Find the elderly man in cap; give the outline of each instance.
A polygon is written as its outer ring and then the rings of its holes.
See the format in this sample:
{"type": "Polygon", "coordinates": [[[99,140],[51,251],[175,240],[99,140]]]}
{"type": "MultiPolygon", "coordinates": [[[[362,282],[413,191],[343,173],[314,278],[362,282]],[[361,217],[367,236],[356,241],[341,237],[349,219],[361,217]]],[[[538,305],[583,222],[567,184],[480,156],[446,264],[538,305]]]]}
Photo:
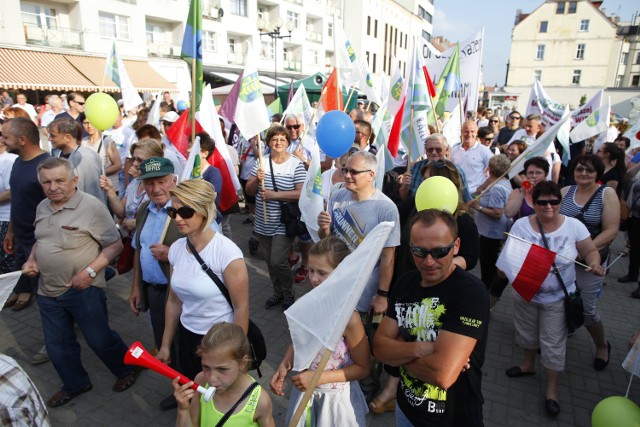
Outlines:
{"type": "Polygon", "coordinates": [[[109,326],[105,292],[106,284],[104,269],[111,264],[123,248],[121,237],[109,212],[103,202],[88,194],[78,190],[78,178],[75,174],[73,165],[67,159],[49,158],[37,165],[38,179],[47,198],[38,205],[35,217],[35,241],[30,256],[22,267],[30,277],[40,273],[37,299],[48,354],[64,386],[46,402],[51,407],[62,406],[77,396],[92,389],[92,384],[88,372],[82,367],[81,352],[74,330],[74,323],[78,325],[89,346],[117,379],[112,388],[115,392],[125,391],[135,383],[139,371],[122,363],[127,347],[119,335],[109,326]]]}
{"type": "MultiPolygon", "coordinates": [[[[168,257],[169,246],[181,237],[176,225],[168,216],[166,208],[172,205],[169,192],[177,183],[177,177],[174,173],[174,165],[169,159],[157,157],[151,157],[140,164],[141,175],[139,177],[150,200],[141,204],[136,217],[136,231],[131,245],[135,249],[132,285],[129,298],[130,309],[137,316],[142,311],[149,310],[155,346],[161,348],[165,322],[165,304],[170,275],[168,257]]],[[[171,409],[177,405],[172,394],[160,402],[161,409],[171,409]]]]}

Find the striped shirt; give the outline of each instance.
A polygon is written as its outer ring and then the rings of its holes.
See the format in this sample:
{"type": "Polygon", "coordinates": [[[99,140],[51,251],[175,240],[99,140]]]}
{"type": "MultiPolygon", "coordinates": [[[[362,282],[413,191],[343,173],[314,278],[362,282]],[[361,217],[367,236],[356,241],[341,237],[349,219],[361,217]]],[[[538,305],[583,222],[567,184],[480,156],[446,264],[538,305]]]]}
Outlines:
{"type": "MultiPolygon", "coordinates": [[[[599,192],[595,197],[583,215],[583,218],[577,218],[586,225],[592,237],[594,237],[599,234],[602,228],[602,215],[604,207],[604,202],[603,200],[606,189],[599,192]]],[[[575,195],[577,186],[571,185],[562,201],[560,213],[568,217],[576,218],[585,205],[578,205],[575,199],[575,195]]]]}
{"type": "MultiPolygon", "coordinates": [[[[262,193],[259,189],[256,195],[256,207],[254,225],[255,233],[266,236],[281,235],[286,235],[284,224],[280,222],[281,214],[280,202],[276,200],[268,200],[266,203],[267,213],[266,215],[268,221],[264,222],[262,193]]],[[[302,162],[296,156],[290,156],[290,158],[281,164],[273,163],[274,174],[273,174],[278,191],[288,191],[295,190],[296,184],[303,184],[306,176],[306,171],[302,162]]],[[[265,189],[273,190],[274,189],[270,164],[268,155],[262,161],[264,167],[265,177],[264,181],[265,189]]],[[[259,166],[259,162],[256,162],[251,173],[252,176],[256,176],[259,166]]]]}

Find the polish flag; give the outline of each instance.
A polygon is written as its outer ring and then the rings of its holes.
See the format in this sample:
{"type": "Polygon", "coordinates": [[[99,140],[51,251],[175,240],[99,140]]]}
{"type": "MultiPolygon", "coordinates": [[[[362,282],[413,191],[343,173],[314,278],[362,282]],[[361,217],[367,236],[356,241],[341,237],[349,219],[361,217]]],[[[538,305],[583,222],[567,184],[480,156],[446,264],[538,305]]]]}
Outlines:
{"type": "Polygon", "coordinates": [[[514,236],[510,235],[505,244],[497,261],[496,266],[504,273],[515,290],[528,302],[531,300],[538,291],[547,277],[552,268],[556,253],[538,245],[522,240],[514,236]]]}

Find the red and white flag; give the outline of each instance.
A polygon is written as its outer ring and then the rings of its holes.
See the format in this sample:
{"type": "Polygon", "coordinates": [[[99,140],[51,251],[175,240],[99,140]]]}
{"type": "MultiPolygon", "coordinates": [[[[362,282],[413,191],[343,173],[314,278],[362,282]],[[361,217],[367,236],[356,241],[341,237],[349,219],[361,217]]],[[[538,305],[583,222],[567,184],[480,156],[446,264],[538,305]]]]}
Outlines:
{"type": "Polygon", "coordinates": [[[547,277],[553,265],[555,259],[556,253],[538,245],[533,243],[527,242],[513,236],[509,236],[495,265],[504,273],[515,290],[528,302],[531,300],[538,291],[547,277]]]}

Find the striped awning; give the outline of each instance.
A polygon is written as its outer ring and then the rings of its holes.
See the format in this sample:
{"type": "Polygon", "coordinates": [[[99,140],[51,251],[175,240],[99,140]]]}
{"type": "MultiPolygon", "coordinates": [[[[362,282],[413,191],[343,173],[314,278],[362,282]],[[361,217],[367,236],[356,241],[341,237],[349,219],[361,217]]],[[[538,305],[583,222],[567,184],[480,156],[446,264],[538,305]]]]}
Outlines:
{"type": "MultiPolygon", "coordinates": [[[[119,92],[120,90],[109,78],[104,76],[105,57],[101,57],[61,54],[38,51],[0,48],[0,86],[9,89],[53,90],[66,91],[96,91],[119,92]]],[[[144,61],[128,60],[123,60],[125,67],[134,86],[139,92],[153,92],[164,91],[177,92],[177,88],[166,80],[144,61]]]]}

